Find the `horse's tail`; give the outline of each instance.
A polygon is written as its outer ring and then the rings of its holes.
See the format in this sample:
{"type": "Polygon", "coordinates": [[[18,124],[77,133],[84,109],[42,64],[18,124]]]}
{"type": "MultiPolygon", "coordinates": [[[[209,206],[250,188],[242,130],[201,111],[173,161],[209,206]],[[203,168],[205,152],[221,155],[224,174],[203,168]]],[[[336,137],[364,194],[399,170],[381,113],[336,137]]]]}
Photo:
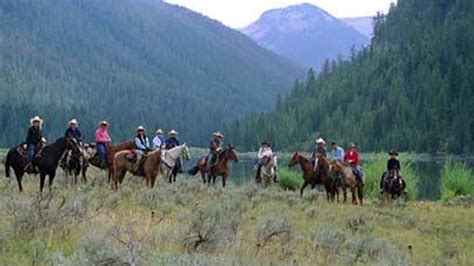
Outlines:
{"type": "Polygon", "coordinates": [[[196,166],[189,170],[188,169],[188,174],[192,176],[196,175],[199,171],[199,167],[197,164],[196,166]]]}
{"type": "Polygon", "coordinates": [[[10,178],[10,168],[11,166],[8,158],[8,154],[7,156],[4,160],[4,164],[6,176],[6,178],[10,178]]]}

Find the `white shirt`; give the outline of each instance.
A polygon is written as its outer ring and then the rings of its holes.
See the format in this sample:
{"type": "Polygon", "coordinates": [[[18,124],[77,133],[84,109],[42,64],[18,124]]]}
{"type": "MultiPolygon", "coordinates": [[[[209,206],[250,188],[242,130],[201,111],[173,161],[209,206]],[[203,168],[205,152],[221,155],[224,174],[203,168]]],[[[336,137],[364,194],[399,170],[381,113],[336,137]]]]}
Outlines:
{"type": "Polygon", "coordinates": [[[258,152],[257,154],[257,158],[260,159],[261,159],[267,156],[270,157],[271,157],[273,153],[271,148],[269,147],[261,147],[258,152]]]}
{"type": "Polygon", "coordinates": [[[153,140],[153,147],[151,148],[156,149],[160,149],[164,144],[163,138],[159,136],[155,136],[153,140]]]}

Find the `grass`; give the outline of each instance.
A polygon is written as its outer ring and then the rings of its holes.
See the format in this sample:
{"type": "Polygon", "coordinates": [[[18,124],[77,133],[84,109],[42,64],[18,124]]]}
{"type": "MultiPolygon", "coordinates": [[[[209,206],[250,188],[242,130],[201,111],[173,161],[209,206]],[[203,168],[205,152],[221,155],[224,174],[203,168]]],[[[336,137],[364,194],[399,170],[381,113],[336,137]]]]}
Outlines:
{"type": "Polygon", "coordinates": [[[301,174],[293,170],[286,168],[280,168],[278,172],[278,184],[282,189],[295,191],[300,189],[303,183],[303,179],[301,178],[301,174]]]}
{"type": "MultiPolygon", "coordinates": [[[[387,156],[383,154],[379,154],[377,155],[373,155],[371,160],[366,163],[364,170],[366,174],[365,187],[364,191],[367,197],[375,198],[379,197],[380,193],[379,185],[382,173],[385,171],[386,167],[387,160],[387,156]]],[[[403,177],[406,183],[406,190],[407,194],[405,198],[408,200],[416,200],[418,193],[418,184],[420,179],[416,174],[408,155],[401,154],[400,159],[403,177]]]]}
{"type": "MultiPolygon", "coordinates": [[[[326,202],[324,195],[315,191],[308,191],[302,199],[298,192],[275,185],[267,189],[259,189],[252,182],[238,186],[232,184],[224,189],[218,185],[211,187],[201,184],[197,178],[181,179],[172,185],[161,180],[154,189],[141,188],[141,179],[128,176],[122,189],[114,193],[105,182],[105,173],[92,170],[89,183],[75,186],[59,170],[53,194],[38,198],[38,177],[25,177],[25,193],[18,194],[16,181],[3,178],[5,170],[0,166],[0,265],[119,265],[123,264],[150,265],[342,265],[474,265],[474,259],[470,254],[474,247],[474,213],[471,205],[446,205],[436,202],[411,202],[401,205],[385,207],[369,199],[364,207],[326,202]]],[[[301,180],[300,173],[281,168],[279,180],[288,180],[288,187],[299,188],[301,180]]]]}
{"type": "Polygon", "coordinates": [[[461,196],[469,196],[474,197],[474,173],[465,163],[449,159],[445,162],[443,169],[441,171],[441,199],[443,202],[447,202],[461,196]]]}

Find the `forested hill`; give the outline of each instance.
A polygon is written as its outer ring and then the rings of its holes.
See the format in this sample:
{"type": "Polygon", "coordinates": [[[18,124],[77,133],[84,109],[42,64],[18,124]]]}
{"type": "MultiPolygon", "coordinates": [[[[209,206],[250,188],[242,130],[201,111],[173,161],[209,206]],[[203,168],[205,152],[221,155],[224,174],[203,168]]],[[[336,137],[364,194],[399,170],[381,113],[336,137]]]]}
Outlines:
{"type": "Polygon", "coordinates": [[[225,119],[234,118],[251,111],[266,110],[272,106],[277,93],[290,89],[291,85],[300,73],[300,69],[287,61],[260,47],[244,35],[189,10],[158,1],[146,0],[1,0],[0,5],[0,120],[2,127],[0,134],[0,147],[16,144],[24,139],[29,118],[37,114],[45,119],[44,130],[50,139],[61,136],[70,118],[77,117],[87,137],[91,139],[97,122],[104,119],[111,121],[112,138],[117,142],[133,136],[136,125],[143,124],[153,132],[158,126],[167,129],[175,128],[181,133],[181,137],[196,145],[206,143],[211,132],[220,128],[225,119]]]}
{"type": "Polygon", "coordinates": [[[405,151],[473,153],[474,147],[474,0],[437,1],[427,0],[399,0],[397,7],[393,6],[387,16],[377,16],[375,23],[374,37],[371,45],[347,62],[328,63],[317,78],[310,72],[305,83],[297,83],[290,93],[278,100],[276,110],[267,114],[256,115],[228,126],[226,131],[232,134],[231,138],[242,147],[255,149],[261,139],[272,139],[277,148],[295,149],[300,148],[310,149],[314,142],[314,137],[319,133],[327,139],[359,143],[362,150],[387,150],[393,148],[405,151]]]}

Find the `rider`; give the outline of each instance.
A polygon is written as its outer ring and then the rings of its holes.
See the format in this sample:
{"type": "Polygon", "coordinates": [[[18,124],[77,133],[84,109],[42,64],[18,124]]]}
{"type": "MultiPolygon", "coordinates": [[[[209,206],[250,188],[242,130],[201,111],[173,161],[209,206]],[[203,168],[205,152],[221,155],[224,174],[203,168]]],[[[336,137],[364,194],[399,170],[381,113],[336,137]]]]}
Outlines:
{"type": "Polygon", "coordinates": [[[214,166],[217,160],[218,155],[222,150],[222,140],[224,137],[222,133],[218,131],[213,133],[213,137],[210,141],[209,146],[209,152],[207,158],[208,163],[210,167],[214,166]]]}
{"type": "MultiPolygon", "coordinates": [[[[173,129],[168,133],[169,137],[165,142],[165,149],[168,150],[172,149],[180,145],[181,145],[179,140],[177,137],[178,133],[177,131],[173,129]]],[[[180,158],[179,157],[176,161],[175,167],[173,170],[173,175],[175,175],[178,173],[176,172],[181,172],[181,166],[182,166],[180,158]]]]}
{"type": "Polygon", "coordinates": [[[323,138],[319,137],[321,138],[316,139],[316,145],[315,147],[311,158],[310,161],[313,165],[314,169],[315,172],[316,170],[318,165],[318,161],[320,157],[326,157],[327,152],[325,147],[325,143],[326,143],[323,138]]]}
{"type": "Polygon", "coordinates": [[[344,156],[345,152],[344,149],[337,145],[337,144],[334,140],[331,144],[332,150],[330,156],[331,160],[339,162],[343,162],[344,160],[344,156]]]}
{"type": "Polygon", "coordinates": [[[349,151],[345,154],[344,159],[344,161],[350,164],[352,168],[354,174],[360,181],[364,181],[362,179],[363,174],[359,164],[359,160],[360,160],[358,151],[355,143],[351,143],[349,146],[349,151]]]}
{"type": "Polygon", "coordinates": [[[137,155],[137,160],[134,167],[134,171],[135,173],[139,171],[143,158],[147,153],[150,149],[150,145],[148,137],[145,134],[145,129],[142,125],[136,128],[137,135],[134,140],[135,147],[135,151],[137,155]]]}
{"type": "MultiPolygon", "coordinates": [[[[387,162],[387,167],[386,171],[383,175],[380,181],[380,189],[383,190],[383,182],[386,175],[386,174],[392,172],[390,171],[395,171],[400,178],[402,178],[400,174],[401,168],[400,162],[397,157],[399,156],[399,153],[397,151],[393,150],[392,150],[388,153],[389,155],[389,159],[387,162]]],[[[404,182],[403,178],[402,181],[403,182],[404,182]]]]}
{"type": "Polygon", "coordinates": [[[77,119],[73,119],[69,122],[69,126],[65,133],[65,137],[76,140],[78,144],[82,142],[82,135],[80,129],[79,131],[78,123],[77,119]]]}
{"type": "Polygon", "coordinates": [[[267,157],[271,157],[273,154],[272,148],[271,147],[271,143],[268,141],[266,140],[262,142],[262,143],[257,154],[257,161],[256,165],[257,169],[256,174],[256,180],[259,180],[260,178],[260,173],[263,161],[263,158],[267,157]]]}
{"type": "Polygon", "coordinates": [[[164,144],[165,144],[163,136],[163,131],[162,129],[158,129],[155,133],[155,137],[153,139],[153,149],[159,149],[163,148],[164,144]]]}
{"type": "Polygon", "coordinates": [[[42,137],[42,129],[41,131],[43,120],[38,116],[36,116],[31,119],[30,120],[30,126],[27,133],[27,137],[25,141],[26,145],[27,145],[28,163],[25,168],[27,170],[34,170],[33,160],[39,144],[41,143],[42,137]]]}
{"type": "Polygon", "coordinates": [[[111,139],[108,132],[108,127],[109,125],[107,121],[104,121],[100,122],[99,127],[96,131],[95,135],[97,151],[99,155],[101,162],[101,167],[105,167],[107,164],[107,156],[106,149],[109,144],[110,144],[111,140],[111,139]]]}

